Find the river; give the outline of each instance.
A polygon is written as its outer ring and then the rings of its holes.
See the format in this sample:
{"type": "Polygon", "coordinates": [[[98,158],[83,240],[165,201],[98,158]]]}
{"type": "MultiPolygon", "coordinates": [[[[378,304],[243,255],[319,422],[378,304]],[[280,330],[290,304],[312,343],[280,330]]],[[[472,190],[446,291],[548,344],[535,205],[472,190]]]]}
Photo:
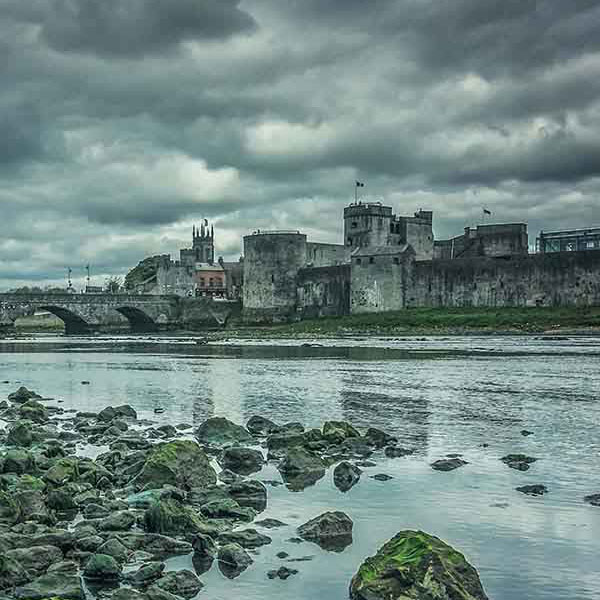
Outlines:
{"type": "MultiPolygon", "coordinates": [[[[349,582],[362,560],[401,529],[422,529],[454,545],[477,568],[490,600],[597,600],[600,596],[600,508],[584,504],[583,496],[600,492],[600,339],[588,337],[557,338],[525,336],[394,338],[353,338],[322,340],[233,340],[203,346],[194,337],[174,336],[65,338],[56,336],[35,336],[0,340],[0,397],[4,397],[21,385],[61,401],[60,407],[96,412],[109,404],[131,404],[140,417],[171,424],[186,422],[196,425],[212,415],[223,416],[242,424],[256,413],[280,422],[299,421],[308,427],[319,426],[327,419],[344,419],[359,427],[375,426],[397,435],[401,445],[417,449],[413,456],[394,459],[376,458],[377,467],[366,468],[359,484],[344,495],[333,486],[331,469],[316,485],[295,493],[282,486],[269,487],[269,506],[260,518],[277,517],[290,526],[269,531],[274,543],[260,549],[254,564],[235,581],[226,580],[215,565],[200,577],[206,586],[199,596],[206,599],[283,600],[346,599],[349,582]],[[310,543],[296,545],[285,540],[295,535],[295,527],[326,510],[344,510],[354,521],[354,543],[340,553],[327,552],[310,543]],[[313,557],[311,561],[292,563],[300,572],[286,581],[267,579],[266,572],[283,564],[275,555],[283,549],[293,557],[313,557]],[[449,473],[435,472],[428,464],[450,453],[459,453],[470,464],[449,473]],[[522,452],[539,459],[526,473],[510,469],[499,460],[504,454],[522,452]],[[544,483],[550,491],[543,497],[528,497],[514,489],[528,483],[544,483]],[[368,475],[389,473],[391,481],[376,481],[368,475]],[[524,428],[534,433],[523,437],[524,428]]],[[[169,559],[168,568],[191,567],[191,556],[169,559]]],[[[270,464],[256,478],[279,479],[278,471],[270,464]]]]}

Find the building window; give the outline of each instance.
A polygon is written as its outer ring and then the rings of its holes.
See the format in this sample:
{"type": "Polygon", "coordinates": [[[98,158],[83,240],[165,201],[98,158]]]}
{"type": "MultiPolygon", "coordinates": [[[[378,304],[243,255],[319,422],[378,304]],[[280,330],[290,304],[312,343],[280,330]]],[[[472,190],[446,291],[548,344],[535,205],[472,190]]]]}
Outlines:
{"type": "Polygon", "coordinates": [[[398,265],[399,263],[400,265],[400,262],[399,257],[394,257],[393,262],[398,265]]]}
{"type": "Polygon", "coordinates": [[[214,283],[214,278],[210,278],[209,281],[209,287],[213,287],[214,283]]]}
{"type": "Polygon", "coordinates": [[[202,278],[200,280],[200,287],[204,287],[205,285],[205,280],[206,279],[202,278]]]}
{"type": "Polygon", "coordinates": [[[352,246],[352,238],[350,237],[348,237],[347,240],[348,245],[351,246],[352,246]]]}
{"type": "Polygon", "coordinates": [[[376,263],[375,262],[375,261],[374,257],[370,257],[369,259],[369,263],[372,264],[376,263]]]}
{"type": "Polygon", "coordinates": [[[357,258],[356,260],[356,264],[359,265],[361,265],[362,261],[360,258],[357,258]]]}
{"type": "Polygon", "coordinates": [[[588,249],[593,248],[595,247],[595,243],[592,241],[588,241],[586,244],[586,246],[588,249]]]}
{"type": "Polygon", "coordinates": [[[351,228],[354,229],[358,227],[358,223],[356,222],[352,222],[351,224],[351,228]]]}

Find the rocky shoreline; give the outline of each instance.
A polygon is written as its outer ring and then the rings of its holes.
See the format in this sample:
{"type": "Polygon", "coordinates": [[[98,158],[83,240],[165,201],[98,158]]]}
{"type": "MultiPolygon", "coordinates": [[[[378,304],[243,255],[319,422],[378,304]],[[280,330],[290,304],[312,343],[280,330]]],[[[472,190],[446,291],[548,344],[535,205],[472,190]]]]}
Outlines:
{"type": "MultiPolygon", "coordinates": [[[[374,427],[361,432],[345,421],[328,421],[319,429],[307,429],[300,423],[277,424],[262,416],[251,417],[244,428],[220,416],[208,419],[194,429],[190,424],[162,425],[140,420],[131,405],[109,406],[98,413],[67,411],[23,387],[0,403],[0,418],[9,425],[0,435],[0,600],[83,600],[87,591],[99,599],[177,600],[194,598],[204,587],[200,577],[216,562],[223,576],[233,580],[249,568],[263,568],[267,579],[293,579],[301,566],[282,549],[276,556],[282,561],[276,570],[260,565],[260,547],[273,543],[268,531],[287,525],[275,519],[260,519],[269,502],[268,486],[285,484],[290,491],[299,491],[321,479],[331,467],[335,487],[345,493],[360,481],[365,468],[376,465],[377,457],[398,458],[412,454],[413,449],[400,447],[396,438],[374,427]],[[164,560],[173,555],[191,555],[194,569],[167,570],[164,560]],[[265,481],[254,478],[268,461],[278,469],[281,480],[265,481]],[[94,459],[81,455],[84,447],[103,447],[94,459]]],[[[350,584],[350,597],[356,600],[392,600],[396,598],[426,598],[480,600],[487,598],[476,571],[461,554],[438,539],[423,532],[401,531],[360,566],[350,584]]],[[[290,541],[314,543],[329,552],[341,552],[352,543],[353,522],[346,513],[327,510],[298,527],[290,541]]],[[[430,464],[434,470],[449,471],[469,464],[458,456],[449,456],[430,464]]],[[[508,455],[501,459],[510,469],[527,470],[536,459],[522,455],[508,455]]],[[[521,492],[536,495],[548,491],[542,484],[521,492]]],[[[597,494],[585,498],[591,504],[598,504],[597,494]]],[[[386,473],[372,476],[385,482],[386,473]]]]}

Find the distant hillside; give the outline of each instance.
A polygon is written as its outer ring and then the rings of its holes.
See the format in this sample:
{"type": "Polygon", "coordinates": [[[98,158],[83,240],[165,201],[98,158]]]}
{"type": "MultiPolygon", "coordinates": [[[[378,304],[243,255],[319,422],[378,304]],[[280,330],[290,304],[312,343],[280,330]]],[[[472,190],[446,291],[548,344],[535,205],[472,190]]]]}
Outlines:
{"type": "Polygon", "coordinates": [[[133,290],[138,286],[149,282],[156,277],[157,269],[159,263],[162,257],[161,255],[156,255],[144,259],[138,263],[139,264],[127,273],[124,284],[127,290],[133,290]]]}

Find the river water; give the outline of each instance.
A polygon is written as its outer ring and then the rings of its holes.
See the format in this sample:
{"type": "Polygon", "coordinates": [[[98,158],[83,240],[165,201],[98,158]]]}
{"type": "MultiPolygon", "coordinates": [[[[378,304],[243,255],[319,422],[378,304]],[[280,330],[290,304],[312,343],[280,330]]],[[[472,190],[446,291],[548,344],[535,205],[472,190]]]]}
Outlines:
{"type": "MultiPolygon", "coordinates": [[[[215,566],[200,577],[206,586],[198,598],[260,600],[345,600],[350,579],[363,559],[401,529],[422,529],[443,539],[464,553],[478,570],[489,597],[495,600],[596,600],[600,598],[600,509],[583,503],[583,496],[600,492],[600,338],[504,337],[353,338],[307,341],[231,341],[201,346],[192,337],[106,337],[72,338],[41,336],[0,341],[0,381],[1,398],[21,385],[62,401],[61,407],[95,411],[109,404],[130,403],[141,417],[165,423],[198,423],[215,414],[243,424],[255,413],[280,422],[299,421],[310,428],[328,419],[345,419],[360,427],[377,426],[397,435],[401,445],[416,448],[415,455],[398,459],[374,458],[378,466],[365,469],[360,482],[344,495],[333,486],[331,469],[316,485],[295,493],[282,486],[269,487],[269,506],[260,518],[277,517],[289,526],[268,531],[274,542],[260,549],[252,566],[234,581],[227,580],[215,566]],[[354,543],[341,553],[326,552],[313,544],[290,544],[296,526],[326,510],[344,510],[354,521],[354,543]],[[265,572],[286,563],[274,556],[283,549],[293,557],[313,557],[310,561],[287,564],[300,572],[286,581],[267,579],[265,572]],[[526,473],[510,469],[498,459],[508,453],[522,452],[539,459],[526,473]],[[450,453],[460,453],[469,464],[450,473],[435,472],[428,464],[450,453]],[[550,492],[541,498],[522,495],[514,487],[531,483],[544,483],[550,492]],[[368,477],[379,472],[394,477],[385,483],[368,477]],[[166,411],[158,416],[153,411],[160,407],[166,411]],[[524,428],[534,435],[520,435],[524,428]]],[[[191,556],[169,559],[168,568],[192,567],[191,556]]],[[[280,479],[273,466],[267,466],[256,478],[280,479]]]]}

